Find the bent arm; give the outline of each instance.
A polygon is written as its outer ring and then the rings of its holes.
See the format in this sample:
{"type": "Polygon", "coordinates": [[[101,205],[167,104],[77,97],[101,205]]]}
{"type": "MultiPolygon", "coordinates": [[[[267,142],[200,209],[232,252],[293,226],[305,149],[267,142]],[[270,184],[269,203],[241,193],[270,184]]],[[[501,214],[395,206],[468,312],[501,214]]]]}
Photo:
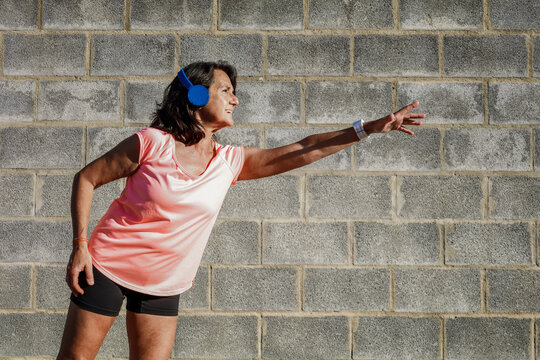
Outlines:
{"type": "MultiPolygon", "coordinates": [[[[281,173],[304,166],[341,150],[360,140],[353,126],[346,129],[312,135],[292,144],[272,149],[246,148],[244,164],[238,180],[245,180],[261,178],[281,173]]],[[[416,118],[424,118],[426,114],[414,114],[408,112],[418,106],[419,102],[414,102],[387,116],[364,124],[364,129],[368,135],[372,133],[384,133],[395,130],[411,135],[414,133],[402,125],[421,125],[420,121],[410,120],[416,118]]]]}
{"type": "MultiPolygon", "coordinates": [[[[85,167],[74,176],[71,201],[71,213],[74,238],[87,238],[90,210],[94,189],[114,180],[128,176],[137,170],[139,153],[139,140],[137,135],[133,135],[123,141],[111,150],[85,167]]],[[[92,262],[86,241],[73,243],[73,249],[67,266],[66,281],[75,296],[85,293],[78,282],[79,273],[85,271],[86,279],[88,284],[93,285],[92,262]]]]}

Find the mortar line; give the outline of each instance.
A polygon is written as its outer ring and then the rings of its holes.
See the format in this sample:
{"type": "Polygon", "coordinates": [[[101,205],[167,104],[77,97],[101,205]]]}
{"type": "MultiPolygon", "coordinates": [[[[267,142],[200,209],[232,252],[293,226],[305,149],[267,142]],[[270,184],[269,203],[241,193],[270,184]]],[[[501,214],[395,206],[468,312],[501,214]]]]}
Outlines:
{"type": "Polygon", "coordinates": [[[32,173],[32,179],[33,185],[32,189],[33,191],[32,198],[33,202],[32,207],[32,211],[31,216],[34,217],[36,216],[37,210],[37,185],[38,187],[37,175],[36,173],[32,173]]]}
{"type": "Polygon", "coordinates": [[[302,79],[299,81],[300,85],[300,117],[299,121],[300,121],[299,125],[307,125],[307,95],[308,97],[307,88],[307,83],[306,79],[302,79]]]}
{"type": "Polygon", "coordinates": [[[530,358],[531,360],[535,360],[536,358],[535,354],[536,344],[535,324],[535,319],[531,319],[530,330],[530,345],[529,349],[530,353],[530,358]]]}
{"type": "Polygon", "coordinates": [[[444,44],[444,35],[439,33],[438,38],[438,58],[439,64],[438,68],[439,72],[439,78],[444,78],[444,50],[443,52],[444,44]]]}
{"type": "Polygon", "coordinates": [[[398,188],[397,184],[398,180],[398,176],[396,175],[391,175],[390,180],[391,184],[390,185],[392,193],[391,215],[391,218],[392,222],[396,222],[397,219],[398,221],[398,210],[399,206],[398,201],[399,203],[398,194],[398,188]]]}
{"type": "Polygon", "coordinates": [[[535,162],[534,164],[535,156],[535,132],[533,128],[531,128],[530,131],[530,168],[533,172],[535,169],[535,162]]]}
{"type": "Polygon", "coordinates": [[[91,48],[92,46],[92,37],[90,34],[86,33],[85,54],[85,64],[86,70],[85,75],[90,77],[91,73],[91,64],[92,58],[91,60],[92,54],[91,48]]]}
{"type": "Polygon", "coordinates": [[[218,0],[213,0],[212,3],[212,21],[210,29],[210,33],[213,35],[216,35],[219,29],[219,18],[220,14],[219,9],[220,7],[218,3],[218,0]]]}
{"type": "Polygon", "coordinates": [[[263,264],[263,258],[264,240],[263,221],[261,218],[260,220],[258,220],[259,227],[258,232],[258,255],[259,259],[258,260],[258,264],[262,266],[263,264]]]}
{"type": "Polygon", "coordinates": [[[530,32],[526,34],[526,45],[528,57],[528,62],[527,67],[528,73],[528,77],[531,78],[534,76],[533,65],[533,53],[534,49],[532,36],[531,32],[530,32]]]}
{"type": "Polygon", "coordinates": [[[441,317],[440,319],[439,317],[440,331],[440,342],[439,346],[440,352],[440,358],[441,360],[446,358],[446,325],[447,321],[446,319],[441,317]]]}
{"type": "Polygon", "coordinates": [[[532,227],[531,232],[532,239],[531,244],[531,249],[532,263],[536,266],[538,266],[537,257],[538,259],[538,252],[537,245],[538,247],[537,241],[539,233],[538,226],[538,220],[534,221],[531,221],[533,222],[529,225],[532,227]]]}
{"type": "Polygon", "coordinates": [[[262,54],[261,52],[262,60],[262,76],[263,80],[267,81],[267,62],[268,42],[268,38],[266,34],[261,35],[262,41],[262,54]]]}
{"type": "Polygon", "coordinates": [[[349,265],[354,266],[355,262],[356,249],[355,240],[355,227],[354,220],[351,220],[347,222],[348,234],[348,261],[349,265]]]}
{"type": "Polygon", "coordinates": [[[394,112],[398,110],[398,87],[399,81],[397,80],[393,80],[391,84],[392,90],[392,112],[394,112]]]}
{"type": "Polygon", "coordinates": [[[262,314],[257,314],[258,324],[257,330],[258,332],[258,342],[257,347],[258,345],[258,359],[262,359],[263,341],[263,326],[264,326],[263,322],[262,314]]]}
{"type": "Polygon", "coordinates": [[[392,0],[393,20],[393,30],[398,31],[402,30],[401,29],[401,25],[399,0],[392,0]]]}
{"type": "Polygon", "coordinates": [[[1,31],[0,34],[0,74],[3,78],[4,74],[4,69],[3,64],[4,58],[3,60],[4,50],[4,35],[1,31]]]}
{"type": "Polygon", "coordinates": [[[445,172],[446,170],[445,157],[445,147],[444,149],[445,137],[446,129],[442,128],[439,128],[440,136],[440,145],[439,149],[440,153],[440,169],[439,174],[440,176],[441,172],[445,172]]]}
{"type": "Polygon", "coordinates": [[[486,79],[482,81],[482,90],[483,108],[484,112],[483,117],[483,125],[485,125],[489,126],[489,81],[490,80],[486,79]]]}
{"type": "Polygon", "coordinates": [[[349,40],[349,76],[354,76],[354,47],[355,49],[354,42],[354,35],[351,34],[349,40]]]}
{"type": "Polygon", "coordinates": [[[445,256],[446,252],[446,222],[444,221],[440,224],[438,224],[439,232],[439,248],[440,246],[439,255],[439,263],[442,267],[446,265],[446,260],[445,256]]]}
{"type": "Polygon", "coordinates": [[[348,317],[349,333],[349,345],[350,355],[350,359],[354,359],[354,352],[353,339],[354,333],[353,335],[354,329],[354,321],[355,321],[353,317],[348,317]]]}
{"type": "Polygon", "coordinates": [[[33,81],[34,85],[34,94],[33,98],[34,100],[33,109],[33,122],[35,125],[38,121],[38,106],[40,81],[39,80],[35,80],[33,81]]]}
{"type": "Polygon", "coordinates": [[[130,19],[131,11],[131,0],[125,0],[124,15],[124,19],[123,17],[124,23],[124,30],[126,31],[130,31],[131,29],[131,23],[130,19]]]}
{"type": "Polygon", "coordinates": [[[208,289],[209,295],[209,307],[208,305],[209,311],[211,311],[213,310],[213,273],[214,267],[213,269],[213,264],[209,264],[209,285],[208,289]]]}
{"type": "Polygon", "coordinates": [[[42,25],[43,11],[43,0],[38,0],[38,7],[37,22],[36,26],[37,24],[38,31],[43,29],[42,25]]]}
{"type": "Polygon", "coordinates": [[[490,30],[492,29],[490,18],[489,1],[487,0],[483,0],[483,14],[482,19],[483,31],[490,30]]]}
{"type": "Polygon", "coordinates": [[[299,196],[301,200],[300,207],[300,217],[303,223],[305,221],[307,217],[307,175],[305,174],[299,179],[300,181],[300,192],[299,196]]]}
{"type": "Polygon", "coordinates": [[[483,194],[482,200],[483,204],[482,209],[482,220],[489,220],[489,177],[487,176],[483,176],[482,179],[481,186],[483,194]]]}
{"type": "Polygon", "coordinates": [[[298,271],[300,279],[298,286],[297,295],[299,295],[299,311],[302,312],[306,310],[304,308],[305,304],[305,286],[304,288],[306,274],[305,271],[305,265],[300,265],[298,271]]]}
{"type": "Polygon", "coordinates": [[[481,307],[480,312],[483,313],[487,313],[487,282],[487,270],[483,268],[480,273],[481,275],[481,284],[480,282],[481,290],[481,294],[480,292],[481,300],[480,298],[481,303],[481,307]]]}

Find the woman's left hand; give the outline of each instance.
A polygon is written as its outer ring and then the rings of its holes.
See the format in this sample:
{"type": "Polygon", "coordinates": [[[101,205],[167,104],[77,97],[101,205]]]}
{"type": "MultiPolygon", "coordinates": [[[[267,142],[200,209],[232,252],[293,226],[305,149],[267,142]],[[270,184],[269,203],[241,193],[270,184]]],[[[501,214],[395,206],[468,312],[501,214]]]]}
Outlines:
{"type": "Polygon", "coordinates": [[[398,111],[380,119],[364,123],[364,129],[368,134],[375,133],[385,133],[395,129],[411,135],[415,134],[403,125],[422,125],[421,121],[410,120],[413,119],[425,118],[425,114],[408,113],[413,109],[419,105],[419,102],[415,102],[404,107],[398,111]]]}

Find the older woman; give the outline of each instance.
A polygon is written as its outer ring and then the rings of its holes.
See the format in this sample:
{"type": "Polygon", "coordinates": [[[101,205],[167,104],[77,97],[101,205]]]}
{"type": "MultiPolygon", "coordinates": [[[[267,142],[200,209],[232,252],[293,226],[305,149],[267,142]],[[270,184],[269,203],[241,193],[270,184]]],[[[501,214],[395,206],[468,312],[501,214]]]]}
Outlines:
{"type": "Polygon", "coordinates": [[[154,115],[152,125],[127,138],[110,151],[85,167],[74,178],[72,195],[73,249],[67,268],[66,280],[72,292],[70,305],[58,359],[91,359],[95,357],[125,298],[127,312],[126,319],[131,359],[168,359],[173,345],[177,321],[179,294],[191,287],[210,233],[228,188],[238,180],[250,180],[278,174],[303,166],[348,147],[372,133],[384,133],[395,129],[408,134],[414,133],[402,125],[421,125],[416,119],[426,115],[409,113],[418,103],[411,104],[383,118],[365,123],[358,121],[346,129],[313,135],[292,144],[273,149],[266,149],[220,145],[214,141],[213,134],[223,128],[233,125],[233,112],[238,103],[236,95],[236,69],[227,63],[197,62],[185,67],[166,89],[164,98],[154,115]],[[93,192],[99,186],[126,176],[126,186],[120,197],[113,202],[94,230],[89,243],[87,239],[88,222],[93,192]]]}

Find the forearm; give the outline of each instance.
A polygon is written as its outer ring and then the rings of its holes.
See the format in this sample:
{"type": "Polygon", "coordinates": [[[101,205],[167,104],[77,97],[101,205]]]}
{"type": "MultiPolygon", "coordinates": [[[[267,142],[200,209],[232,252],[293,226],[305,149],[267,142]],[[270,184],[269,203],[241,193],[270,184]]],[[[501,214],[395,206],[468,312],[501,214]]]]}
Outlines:
{"type": "Polygon", "coordinates": [[[71,202],[71,212],[73,231],[73,237],[75,238],[79,237],[83,238],[87,238],[88,232],[88,226],[91,206],[94,188],[94,185],[89,180],[85,178],[81,171],[75,175],[73,182],[71,202]]]}
{"type": "Polygon", "coordinates": [[[303,155],[298,160],[297,167],[303,166],[309,164],[327,156],[331,155],[344,149],[359,141],[356,131],[351,127],[337,131],[315,134],[308,137],[298,142],[301,146],[302,150],[299,152],[303,155]]]}

